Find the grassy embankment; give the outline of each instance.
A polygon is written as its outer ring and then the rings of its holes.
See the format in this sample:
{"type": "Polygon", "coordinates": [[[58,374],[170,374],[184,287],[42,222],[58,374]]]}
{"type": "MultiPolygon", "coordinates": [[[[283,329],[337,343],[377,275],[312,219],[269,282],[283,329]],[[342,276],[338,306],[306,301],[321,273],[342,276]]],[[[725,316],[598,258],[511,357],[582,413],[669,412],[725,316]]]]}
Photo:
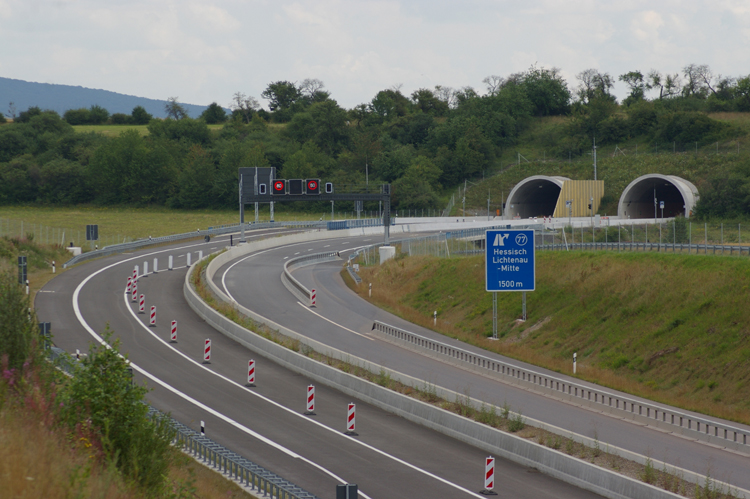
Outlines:
{"type": "MultiPolygon", "coordinates": [[[[61,431],[49,426],[33,411],[0,403],[0,446],[4,449],[0,456],[0,476],[4,477],[2,484],[4,497],[33,497],[51,499],[84,498],[127,499],[144,497],[144,491],[123,480],[113,466],[104,466],[94,462],[94,457],[85,444],[77,444],[61,431]]],[[[176,453],[173,464],[169,470],[169,481],[175,484],[174,498],[206,498],[249,499],[253,497],[220,474],[185,456],[176,453]]]]}
{"type": "MultiPolygon", "coordinates": [[[[54,407],[39,393],[21,397],[14,395],[14,388],[4,389],[3,378],[0,382],[0,445],[4,450],[0,455],[0,476],[4,477],[2,484],[3,492],[10,497],[34,497],[57,498],[77,497],[128,498],[143,497],[144,491],[123,479],[112,464],[98,462],[85,442],[76,442],[58,425],[54,424],[54,407]]],[[[220,475],[176,451],[169,472],[169,481],[177,486],[174,497],[225,497],[229,498],[252,497],[220,475]]],[[[2,237],[0,241],[0,272],[15,271],[18,254],[26,255],[32,292],[54,277],[48,265],[51,260],[63,261],[67,252],[58,246],[40,245],[28,240],[2,237]]],[[[34,381],[24,379],[24,386],[18,388],[21,393],[34,381]]]]}
{"type": "MultiPolygon", "coordinates": [[[[676,145],[678,149],[673,153],[673,143],[663,143],[656,147],[643,138],[629,139],[617,145],[597,146],[597,178],[604,181],[605,195],[599,210],[600,215],[616,214],[619,197],[626,186],[637,177],[649,173],[657,173],[679,176],[693,182],[700,190],[701,184],[709,175],[718,175],[731,170],[738,165],[750,161],[750,113],[710,113],[709,117],[733,125],[736,136],[716,144],[698,145],[697,151],[690,145],[676,145]]],[[[500,169],[483,181],[477,181],[467,189],[466,200],[467,214],[486,214],[488,189],[491,195],[491,210],[500,209],[502,200],[519,181],[533,175],[563,176],[575,180],[593,180],[593,158],[589,154],[570,160],[552,156],[553,151],[564,154],[564,130],[570,121],[568,117],[537,118],[520,136],[517,145],[504,151],[498,162],[500,169]],[[518,165],[518,152],[523,156],[518,165]]],[[[459,214],[461,207],[457,197],[453,215],[459,214]]]]}
{"type": "MultiPolygon", "coordinates": [[[[107,124],[103,125],[77,125],[72,128],[79,133],[98,133],[110,137],[115,137],[128,130],[136,130],[142,136],[149,135],[148,125],[116,125],[107,124]]],[[[224,125],[207,125],[210,131],[214,132],[221,129],[224,125]]]]}
{"type": "Polygon", "coordinates": [[[616,389],[699,412],[750,423],[750,308],[746,304],[750,285],[750,270],[746,258],[655,254],[551,253],[538,254],[536,291],[528,294],[528,322],[517,322],[521,312],[520,293],[498,293],[498,343],[486,339],[492,335],[492,295],[485,291],[483,257],[440,259],[429,257],[397,258],[382,266],[361,269],[364,284],[356,291],[367,300],[367,283],[373,282],[372,302],[413,322],[486,349],[572,375],[572,354],[578,352],[578,376],[616,389]],[[438,310],[438,328],[432,326],[432,311],[438,310]]]}

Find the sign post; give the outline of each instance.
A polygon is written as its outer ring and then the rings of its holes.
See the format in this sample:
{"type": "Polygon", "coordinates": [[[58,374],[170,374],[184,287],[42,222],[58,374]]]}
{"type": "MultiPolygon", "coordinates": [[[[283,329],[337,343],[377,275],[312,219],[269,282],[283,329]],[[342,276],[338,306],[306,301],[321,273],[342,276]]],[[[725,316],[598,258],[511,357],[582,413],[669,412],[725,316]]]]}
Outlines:
{"type": "MultiPolygon", "coordinates": [[[[522,291],[522,301],[523,305],[522,320],[526,321],[526,291],[535,291],[535,246],[534,229],[515,230],[508,229],[506,230],[490,230],[486,231],[485,247],[486,251],[485,259],[486,263],[486,292],[522,291]]],[[[493,298],[493,319],[497,316],[496,299],[493,298]]],[[[496,318],[493,322],[493,338],[497,338],[496,318]]]]}

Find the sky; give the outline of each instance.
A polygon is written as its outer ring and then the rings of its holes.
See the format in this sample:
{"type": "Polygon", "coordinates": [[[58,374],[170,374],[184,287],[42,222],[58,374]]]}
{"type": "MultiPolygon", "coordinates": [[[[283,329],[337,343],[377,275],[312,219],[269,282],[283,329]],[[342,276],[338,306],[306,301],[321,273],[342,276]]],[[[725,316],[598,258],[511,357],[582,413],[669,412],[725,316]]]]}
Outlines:
{"type": "MultiPolygon", "coordinates": [[[[605,1],[583,0],[461,0],[341,0],[288,1],[284,0],[180,0],[0,0],[0,76],[29,81],[83,86],[156,99],[178,97],[179,102],[204,105],[215,102],[227,108],[237,91],[267,103],[259,96],[269,83],[280,80],[300,82],[308,77],[321,80],[333,98],[346,109],[370,101],[380,89],[399,88],[407,95],[419,88],[470,86],[484,94],[483,79],[490,75],[506,76],[534,65],[559,68],[573,90],[577,85],[576,74],[592,67],[615,77],[632,70],[678,73],[689,63],[708,64],[716,75],[735,76],[750,75],[750,0],[635,0],[605,1]]],[[[621,99],[627,95],[625,84],[618,81],[613,92],[621,99]]]]}

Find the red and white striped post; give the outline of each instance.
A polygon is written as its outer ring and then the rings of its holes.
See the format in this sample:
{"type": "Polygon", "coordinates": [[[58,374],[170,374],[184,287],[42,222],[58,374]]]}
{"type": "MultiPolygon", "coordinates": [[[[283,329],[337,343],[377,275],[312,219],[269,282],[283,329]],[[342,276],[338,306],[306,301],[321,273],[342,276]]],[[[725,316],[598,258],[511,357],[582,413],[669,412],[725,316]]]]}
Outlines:
{"type": "Polygon", "coordinates": [[[482,493],[486,495],[497,495],[493,492],[495,481],[494,483],[495,473],[495,458],[489,455],[485,460],[485,469],[484,490],[482,493]]]}
{"type": "Polygon", "coordinates": [[[315,389],[314,385],[309,385],[307,388],[307,403],[306,408],[305,415],[315,415],[315,389]]]}
{"type": "Polygon", "coordinates": [[[310,299],[311,303],[310,307],[315,307],[316,305],[316,291],[315,289],[311,289],[311,297],[310,299]]]}
{"type": "Polygon", "coordinates": [[[137,279],[138,275],[138,267],[137,264],[134,268],[133,273],[133,277],[132,275],[134,282],[137,279]]]}
{"type": "Polygon", "coordinates": [[[126,293],[129,294],[131,293],[131,289],[132,283],[133,278],[130,275],[128,278],[127,284],[126,293]]]}
{"type": "Polygon", "coordinates": [[[170,342],[175,343],[177,342],[177,322],[178,321],[175,320],[171,321],[171,327],[170,342]]]}
{"type": "Polygon", "coordinates": [[[134,279],[132,282],[132,288],[131,286],[132,296],[132,301],[137,301],[137,280],[134,279]]]}
{"type": "Polygon", "coordinates": [[[150,313],[150,326],[155,326],[156,324],[156,306],[151,306],[150,313]]]}
{"type": "Polygon", "coordinates": [[[210,363],[211,355],[211,341],[210,339],[206,339],[204,343],[203,363],[206,364],[210,363]]]}
{"type": "Polygon", "coordinates": [[[142,293],[139,298],[139,313],[145,313],[145,297],[142,293]]]}
{"type": "Polygon", "coordinates": [[[355,431],[355,415],[356,407],[354,403],[349,403],[347,413],[347,429],[345,434],[353,436],[359,435],[355,431]]]}
{"type": "Polygon", "coordinates": [[[248,373],[247,382],[246,386],[251,387],[255,387],[255,361],[251,359],[251,360],[248,361],[248,373]]]}

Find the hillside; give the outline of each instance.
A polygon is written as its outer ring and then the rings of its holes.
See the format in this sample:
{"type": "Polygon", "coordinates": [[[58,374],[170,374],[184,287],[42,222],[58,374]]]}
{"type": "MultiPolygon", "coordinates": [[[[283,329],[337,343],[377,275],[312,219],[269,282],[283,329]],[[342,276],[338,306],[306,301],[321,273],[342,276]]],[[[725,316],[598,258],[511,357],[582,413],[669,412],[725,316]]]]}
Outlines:
{"type": "MultiPolygon", "coordinates": [[[[708,143],[702,142],[684,143],[655,141],[647,137],[626,138],[620,144],[597,145],[597,179],[605,181],[605,196],[599,210],[600,215],[616,215],[619,198],[624,188],[638,176],[651,173],[679,176],[695,184],[703,194],[704,190],[713,188],[712,179],[729,179],[737,171],[750,165],[750,113],[709,113],[709,118],[732,126],[732,137],[708,143]]],[[[486,214],[488,191],[491,197],[491,211],[501,208],[502,201],[519,181],[533,175],[563,176],[575,180],[589,180],[594,178],[593,156],[590,152],[581,156],[569,155],[565,148],[565,130],[573,120],[567,116],[537,119],[521,134],[515,147],[505,150],[498,162],[498,169],[487,172],[486,178],[469,182],[466,197],[466,214],[486,214]]],[[[452,212],[458,214],[458,208],[452,212]]]]}
{"type": "MultiPolygon", "coordinates": [[[[428,257],[397,258],[382,266],[363,268],[360,274],[365,283],[374,283],[371,301],[411,321],[484,348],[571,375],[573,354],[577,351],[579,377],[644,397],[706,413],[750,423],[750,312],[745,298],[750,282],[750,271],[745,258],[655,254],[620,254],[597,252],[545,252],[538,254],[536,291],[528,293],[528,322],[517,322],[521,312],[520,293],[498,293],[498,343],[487,340],[492,334],[492,294],[485,291],[483,257],[440,259],[428,257]],[[432,311],[438,310],[438,328],[432,326],[432,311]]],[[[366,285],[356,291],[368,300],[366,285]]]]}
{"type": "MultiPolygon", "coordinates": [[[[62,116],[69,109],[89,108],[93,105],[98,105],[108,110],[110,114],[119,113],[128,114],[137,106],[141,106],[149,113],[155,117],[162,118],[166,117],[165,107],[166,101],[133,96],[99,89],[93,89],[77,86],[30,82],[20,80],[0,77],[0,112],[10,117],[9,104],[12,102],[17,112],[24,111],[31,107],[36,106],[42,109],[55,111],[62,116]]],[[[208,106],[189,104],[182,104],[192,118],[197,118],[208,106]]]]}

